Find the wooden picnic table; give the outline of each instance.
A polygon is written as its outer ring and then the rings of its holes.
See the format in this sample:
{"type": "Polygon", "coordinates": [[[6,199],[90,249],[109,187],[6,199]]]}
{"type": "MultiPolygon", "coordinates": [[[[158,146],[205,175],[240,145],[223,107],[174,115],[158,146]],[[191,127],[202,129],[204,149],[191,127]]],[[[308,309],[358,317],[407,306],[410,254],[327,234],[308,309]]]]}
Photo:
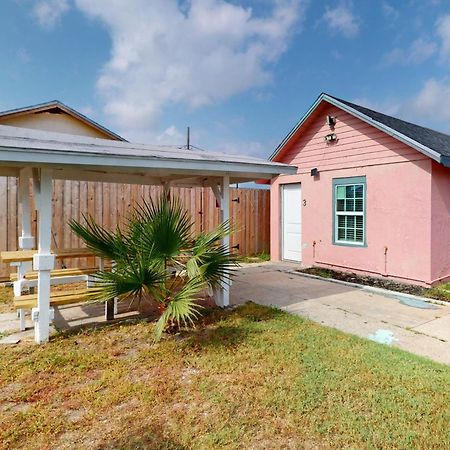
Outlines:
{"type": "MultiPolygon", "coordinates": [[[[0,252],[0,261],[4,263],[9,263],[31,261],[33,260],[33,255],[39,252],[36,250],[20,250],[18,251],[6,251],[0,252]]],[[[90,257],[94,256],[92,252],[88,249],[84,248],[74,248],[72,249],[53,249],[51,254],[54,254],[57,259],[78,258],[90,257]]]]}

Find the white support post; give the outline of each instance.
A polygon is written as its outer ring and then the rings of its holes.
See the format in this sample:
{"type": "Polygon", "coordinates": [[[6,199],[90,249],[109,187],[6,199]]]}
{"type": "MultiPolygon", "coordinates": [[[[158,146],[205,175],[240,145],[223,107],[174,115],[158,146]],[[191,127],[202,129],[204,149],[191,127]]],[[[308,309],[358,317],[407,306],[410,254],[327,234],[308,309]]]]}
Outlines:
{"type": "MultiPolygon", "coordinates": [[[[230,217],[230,206],[229,185],[230,183],[229,176],[224,176],[220,183],[220,187],[215,184],[211,184],[210,186],[215,196],[220,209],[220,221],[223,222],[228,221],[230,217]]],[[[227,280],[222,287],[215,289],[214,294],[215,303],[219,306],[224,307],[229,306],[230,288],[231,282],[227,280]]],[[[229,249],[230,245],[230,239],[227,235],[222,241],[222,245],[229,249]]]]}
{"type": "Polygon", "coordinates": [[[21,235],[19,238],[19,248],[24,249],[33,249],[35,245],[35,238],[32,236],[31,223],[30,194],[29,183],[31,176],[31,168],[25,168],[20,171],[19,180],[19,203],[21,207],[21,235]]]}
{"type": "MultiPolygon", "coordinates": [[[[225,176],[222,178],[221,189],[221,195],[222,199],[221,204],[221,221],[224,222],[229,221],[230,217],[230,196],[229,189],[230,181],[229,176],[225,176]]],[[[221,302],[221,306],[225,307],[229,306],[230,300],[230,285],[228,281],[222,288],[221,302]]],[[[230,248],[230,238],[228,235],[223,238],[222,243],[229,251],[230,248]]]]}
{"type": "Polygon", "coordinates": [[[40,182],[39,169],[35,168],[32,169],[33,186],[34,196],[35,208],[38,212],[40,208],[40,182]]]}
{"type": "Polygon", "coordinates": [[[38,285],[37,289],[38,301],[37,308],[33,308],[32,315],[35,321],[35,341],[38,343],[44,343],[48,341],[49,337],[49,327],[51,319],[50,300],[50,272],[54,267],[55,257],[51,253],[51,235],[52,213],[52,173],[51,169],[41,169],[39,180],[39,220],[38,224],[39,238],[38,253],[33,256],[33,266],[34,270],[38,271],[38,285]]]}
{"type": "MultiPolygon", "coordinates": [[[[29,185],[32,174],[31,168],[23,168],[19,174],[19,206],[21,210],[21,233],[19,237],[19,248],[24,250],[33,249],[35,245],[35,241],[32,235],[31,226],[30,193],[29,185]]],[[[17,280],[14,284],[14,293],[16,296],[20,296],[25,288],[27,288],[27,283],[25,279],[25,274],[32,270],[32,262],[22,262],[17,265],[17,280]]],[[[25,330],[25,309],[18,309],[18,316],[20,320],[20,329],[21,331],[25,330]]]]}

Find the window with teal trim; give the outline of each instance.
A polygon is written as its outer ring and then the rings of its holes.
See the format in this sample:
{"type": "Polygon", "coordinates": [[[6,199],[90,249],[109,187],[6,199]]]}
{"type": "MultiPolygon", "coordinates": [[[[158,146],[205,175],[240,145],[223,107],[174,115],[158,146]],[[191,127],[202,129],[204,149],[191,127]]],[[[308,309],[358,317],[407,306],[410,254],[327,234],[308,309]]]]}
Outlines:
{"type": "Polygon", "coordinates": [[[352,179],[337,179],[333,180],[334,196],[334,240],[335,244],[365,245],[365,237],[366,187],[365,178],[359,177],[352,179]]]}

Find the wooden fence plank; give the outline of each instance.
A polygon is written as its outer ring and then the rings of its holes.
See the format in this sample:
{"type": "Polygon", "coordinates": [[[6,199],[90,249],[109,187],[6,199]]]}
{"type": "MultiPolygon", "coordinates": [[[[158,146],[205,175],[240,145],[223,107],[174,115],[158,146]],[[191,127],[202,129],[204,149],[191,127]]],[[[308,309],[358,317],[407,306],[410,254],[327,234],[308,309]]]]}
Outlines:
{"type": "MultiPolygon", "coordinates": [[[[111,183],[100,183],[56,180],[54,184],[53,207],[53,220],[54,246],[68,248],[80,247],[80,240],[69,230],[68,221],[72,218],[82,220],[83,214],[89,213],[100,223],[110,229],[114,229],[135,204],[142,204],[143,200],[156,199],[162,192],[162,186],[119,185],[111,183]]],[[[269,190],[241,189],[231,188],[230,195],[231,200],[239,198],[239,202],[231,202],[230,209],[231,222],[236,226],[236,232],[231,238],[231,246],[239,245],[238,254],[249,255],[269,251],[270,215],[270,205],[269,190]]],[[[194,232],[209,231],[219,224],[220,210],[216,204],[216,199],[210,188],[171,188],[171,195],[179,197],[192,216],[194,232]]],[[[17,250],[19,216],[17,179],[0,177],[0,250],[17,250]]],[[[76,261],[66,260],[62,262],[67,266],[89,267],[95,261],[81,258],[76,261]]],[[[0,279],[5,279],[11,270],[7,265],[0,265],[0,279]]],[[[34,199],[31,199],[34,234],[36,232],[36,213],[34,209],[34,199]]]]}

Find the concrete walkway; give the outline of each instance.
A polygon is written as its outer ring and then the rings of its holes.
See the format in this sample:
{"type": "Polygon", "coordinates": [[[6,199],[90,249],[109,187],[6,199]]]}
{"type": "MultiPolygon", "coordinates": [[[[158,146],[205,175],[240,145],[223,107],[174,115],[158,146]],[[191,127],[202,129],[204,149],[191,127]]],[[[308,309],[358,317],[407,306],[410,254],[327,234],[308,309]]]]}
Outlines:
{"type": "Polygon", "coordinates": [[[383,296],[352,287],[321,280],[313,279],[289,273],[295,267],[284,264],[265,263],[260,265],[249,265],[242,268],[232,286],[231,304],[239,304],[251,300],[257,303],[279,307],[289,312],[303,316],[321,324],[382,343],[398,347],[413,353],[427,357],[442,363],[450,364],[450,305],[445,306],[422,302],[403,302],[399,298],[383,296]]]}
{"type": "MultiPolygon", "coordinates": [[[[240,304],[250,300],[257,303],[279,307],[289,312],[301,315],[319,323],[415,353],[443,363],[450,364],[450,305],[444,306],[418,301],[414,306],[404,304],[397,298],[383,296],[352,287],[289,273],[295,266],[284,264],[265,263],[248,265],[240,269],[231,289],[231,304],[240,304]]],[[[97,326],[105,324],[103,304],[91,305],[81,304],[62,307],[55,311],[55,324],[58,329],[69,329],[81,326],[97,326]]],[[[14,343],[20,341],[33,341],[34,332],[31,321],[27,317],[27,331],[18,333],[19,322],[15,313],[0,314],[0,344],[14,343]],[[1,338],[1,333],[9,334],[1,338]]],[[[119,304],[119,314],[115,317],[120,320],[140,317],[139,313],[125,304],[119,304]]]]}
{"type": "MultiPolygon", "coordinates": [[[[101,326],[129,319],[134,319],[146,316],[140,314],[130,302],[121,302],[118,306],[118,311],[113,321],[105,321],[104,304],[88,304],[84,303],[65,305],[55,309],[55,316],[53,324],[50,328],[50,335],[54,335],[57,330],[67,330],[76,329],[82,327],[92,327],[101,326]]],[[[26,331],[18,331],[20,323],[15,312],[0,314],[0,339],[0,344],[14,344],[20,342],[34,342],[34,326],[29,315],[26,316],[26,331]],[[1,333],[5,333],[5,337],[1,337],[1,333]]]]}

